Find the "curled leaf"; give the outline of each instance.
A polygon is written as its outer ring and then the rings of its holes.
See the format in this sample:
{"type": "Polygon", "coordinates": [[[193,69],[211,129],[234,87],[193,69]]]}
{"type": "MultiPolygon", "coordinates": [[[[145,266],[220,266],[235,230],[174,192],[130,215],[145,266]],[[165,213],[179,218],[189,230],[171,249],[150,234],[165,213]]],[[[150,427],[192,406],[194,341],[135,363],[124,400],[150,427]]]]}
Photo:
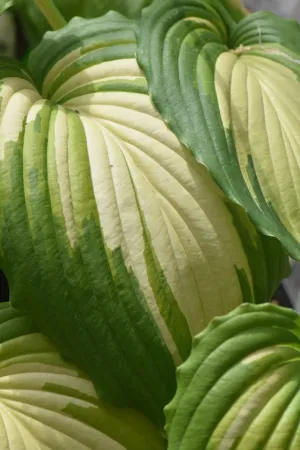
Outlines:
{"type": "Polygon", "coordinates": [[[43,332],[49,336],[67,358],[73,360],[89,374],[102,397],[117,405],[137,408],[161,425],[164,421],[163,408],[176,392],[175,367],[188,357],[193,335],[202,330],[214,316],[227,313],[244,301],[261,303],[271,296],[277,282],[286,272],[286,259],[276,242],[262,239],[242,209],[227,201],[204,167],[198,163],[170,130],[151,102],[146,79],[136,60],[135,23],[114,12],[102,18],[93,20],[74,19],[67,27],[56,33],[49,33],[32,55],[28,67],[34,82],[20,65],[6,62],[0,67],[1,86],[0,133],[0,237],[3,266],[10,285],[12,303],[34,315],[43,332]]]}
{"type": "Polygon", "coordinates": [[[169,442],[168,450],[245,450],[267,449],[296,450],[300,444],[299,424],[300,418],[299,404],[300,368],[300,318],[295,312],[268,304],[259,306],[251,305],[243,305],[225,317],[215,319],[204,332],[195,338],[191,357],[177,370],[178,389],[174,399],[165,409],[169,442]]]}
{"type": "Polygon", "coordinates": [[[7,303],[0,305],[0,448],[10,450],[44,450],[48,449],[59,450],[63,448],[81,450],[140,450],[141,448],[149,450],[163,450],[164,443],[159,431],[143,416],[132,410],[118,410],[100,401],[90,380],[78,369],[64,361],[48,339],[39,333],[29,318],[18,312],[7,303]]]}
{"type": "Polygon", "coordinates": [[[138,60],[146,75],[153,101],[176,135],[193,153],[197,160],[205,164],[229,198],[244,207],[261,231],[280,240],[292,257],[300,259],[299,156],[299,141],[298,137],[300,102],[299,91],[300,57],[298,44],[300,33],[299,23],[285,20],[268,13],[259,13],[246,16],[242,19],[232,14],[234,10],[225,2],[218,0],[157,0],[144,12],[139,34],[138,60]]]}
{"type": "MultiPolygon", "coordinates": [[[[75,17],[92,18],[96,18],[101,16],[112,10],[120,13],[129,18],[139,18],[141,14],[142,9],[150,4],[152,0],[64,0],[54,0],[55,4],[65,19],[68,21],[75,17]]],[[[32,48],[39,44],[44,34],[51,29],[47,21],[36,6],[35,0],[15,0],[16,4],[15,10],[18,15],[20,21],[26,36],[32,48]]]]}

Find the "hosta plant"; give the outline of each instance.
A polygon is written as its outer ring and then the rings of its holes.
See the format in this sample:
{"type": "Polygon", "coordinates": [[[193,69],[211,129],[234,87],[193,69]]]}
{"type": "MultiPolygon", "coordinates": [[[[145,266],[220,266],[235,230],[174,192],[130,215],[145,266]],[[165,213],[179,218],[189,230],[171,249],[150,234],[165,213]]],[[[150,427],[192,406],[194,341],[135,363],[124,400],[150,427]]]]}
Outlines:
{"type": "Polygon", "coordinates": [[[128,449],[163,450],[164,446],[163,438],[151,423],[140,414],[132,410],[115,408],[99,400],[92,383],[80,370],[63,360],[50,341],[40,333],[30,318],[12,308],[9,304],[0,304],[0,448],[4,450],[43,450],[50,449],[57,450],[66,449],[87,450],[121,450],[128,449]]]}
{"type": "Polygon", "coordinates": [[[284,20],[270,13],[260,12],[243,17],[234,9],[226,8],[226,2],[215,0],[167,0],[156,1],[144,12],[139,33],[138,60],[145,72],[153,100],[170,127],[184,144],[190,149],[197,159],[208,167],[229,198],[244,206],[259,229],[268,235],[277,237],[293,257],[300,259],[300,213],[298,193],[300,180],[298,139],[300,98],[299,93],[299,75],[300,71],[299,42],[300,25],[296,21],[284,20]]]}
{"type": "MultiPolygon", "coordinates": [[[[218,375],[235,361],[234,324],[229,318],[248,310],[261,319],[270,317],[262,326],[277,329],[276,318],[285,317],[286,312],[255,305],[269,301],[281,279],[288,274],[287,252],[298,257],[297,143],[298,105],[297,51],[298,25],[265,13],[250,15],[236,1],[204,0],[156,0],[147,8],[134,14],[129,9],[113,11],[94,19],[73,18],[68,24],[52,0],[36,0],[36,4],[56,31],[47,32],[30,57],[27,67],[14,60],[0,59],[0,265],[9,281],[11,306],[25,315],[68,363],[76,364],[91,379],[101,403],[121,417],[119,425],[110,418],[93,422],[93,428],[107,435],[112,449],[156,449],[168,445],[171,450],[234,448],[212,433],[230,424],[225,420],[237,393],[225,376],[224,392],[231,400],[223,403],[222,391],[216,391],[211,412],[200,406],[200,393],[214,387],[218,375]],[[208,336],[213,326],[203,331],[214,317],[229,313],[243,303],[250,303],[225,318],[227,334],[221,334],[218,343],[225,342],[227,359],[217,357],[218,368],[196,378],[196,395],[191,393],[188,382],[201,367],[203,357],[215,349],[200,336],[208,336]],[[174,398],[167,410],[167,437],[163,429],[165,422],[164,407],[174,398]],[[119,427],[129,439],[121,441],[115,431],[119,427]],[[176,369],[186,360],[179,372],[178,389],[176,396],[176,369]],[[196,340],[190,358],[193,336],[203,332],[196,340]],[[201,412],[193,422],[191,416],[198,407],[201,412]]],[[[240,345],[245,357],[265,342],[250,320],[248,338],[240,345]]],[[[87,448],[111,448],[99,440],[100,445],[78,440],[87,448]]],[[[259,381],[259,372],[241,388],[259,381]]],[[[45,447],[60,448],[54,437],[45,447]]],[[[58,399],[50,404],[63,413],[58,399]]],[[[242,439],[247,427],[240,427],[237,435],[242,439]]],[[[70,378],[70,389],[76,391],[78,385],[70,378]]],[[[68,439],[77,439],[65,428],[68,439]]],[[[138,4],[128,1],[128,8],[138,4]]]]}
{"type": "Polygon", "coordinates": [[[175,398],[166,408],[167,427],[169,440],[169,449],[174,450],[228,449],[245,450],[297,450],[300,445],[300,416],[299,399],[300,375],[300,319],[296,313],[271,305],[242,305],[235,311],[224,317],[214,319],[207,329],[194,340],[193,350],[189,359],[178,370],[178,388],[175,398]]]}
{"type": "MultiPolygon", "coordinates": [[[[57,9],[66,22],[76,15],[85,18],[94,18],[105,14],[111,10],[116,11],[130,18],[139,18],[141,14],[142,9],[151,3],[151,0],[52,0],[57,9]]],[[[31,47],[37,46],[42,38],[44,33],[51,29],[51,25],[44,16],[40,9],[47,3],[43,0],[13,0],[4,0],[9,7],[13,6],[21,23],[25,35],[28,40],[31,47]]]]}

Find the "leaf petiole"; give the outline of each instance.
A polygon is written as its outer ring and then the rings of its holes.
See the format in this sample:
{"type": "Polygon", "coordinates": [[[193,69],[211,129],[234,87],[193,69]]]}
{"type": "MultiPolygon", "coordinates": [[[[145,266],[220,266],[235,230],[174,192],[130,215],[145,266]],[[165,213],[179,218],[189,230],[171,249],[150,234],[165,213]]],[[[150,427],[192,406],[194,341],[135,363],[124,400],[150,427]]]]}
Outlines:
{"type": "Polygon", "coordinates": [[[67,22],[63,16],[58,9],[53,0],[34,0],[37,6],[41,12],[45,17],[52,28],[54,30],[56,30],[62,28],[66,25],[67,25],[67,22]]]}

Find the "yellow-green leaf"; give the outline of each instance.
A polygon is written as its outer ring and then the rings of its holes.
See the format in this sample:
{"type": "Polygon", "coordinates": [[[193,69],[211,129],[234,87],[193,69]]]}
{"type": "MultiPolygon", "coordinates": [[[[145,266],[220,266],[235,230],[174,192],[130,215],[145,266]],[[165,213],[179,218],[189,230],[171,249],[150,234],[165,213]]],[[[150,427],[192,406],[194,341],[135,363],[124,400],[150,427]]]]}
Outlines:
{"type": "Polygon", "coordinates": [[[300,230],[299,185],[300,181],[298,136],[300,103],[299,90],[300,59],[299,46],[300,27],[297,22],[283,19],[269,13],[251,14],[243,18],[233,13],[236,9],[220,0],[156,0],[144,13],[139,32],[138,60],[146,75],[153,101],[180,141],[190,149],[198,161],[204,163],[230,199],[243,206],[262,233],[278,238],[293,258],[300,259],[300,230]]]}
{"type": "Polygon", "coordinates": [[[161,425],[164,421],[163,408],[176,391],[175,367],[189,356],[192,336],[202,330],[214,316],[226,313],[243,302],[264,302],[271,296],[280,278],[286,274],[287,261],[276,241],[262,239],[243,210],[229,202],[219,189],[204,166],[199,164],[171,131],[154,106],[149,95],[147,81],[136,60],[135,23],[115,13],[92,21],[76,19],[59,32],[46,34],[44,41],[32,54],[29,69],[33,82],[16,63],[5,63],[0,70],[1,87],[0,132],[0,234],[2,265],[9,280],[12,304],[33,314],[44,333],[51,337],[64,356],[74,361],[85,370],[94,382],[101,397],[117,405],[137,408],[161,425]]]}
{"type": "Polygon", "coordinates": [[[18,312],[7,303],[0,306],[0,448],[4,450],[60,450],[64,448],[78,450],[164,450],[164,442],[160,432],[145,418],[139,413],[133,410],[116,409],[99,400],[92,383],[86,376],[74,366],[65,362],[50,341],[38,331],[30,318],[18,312]]]}

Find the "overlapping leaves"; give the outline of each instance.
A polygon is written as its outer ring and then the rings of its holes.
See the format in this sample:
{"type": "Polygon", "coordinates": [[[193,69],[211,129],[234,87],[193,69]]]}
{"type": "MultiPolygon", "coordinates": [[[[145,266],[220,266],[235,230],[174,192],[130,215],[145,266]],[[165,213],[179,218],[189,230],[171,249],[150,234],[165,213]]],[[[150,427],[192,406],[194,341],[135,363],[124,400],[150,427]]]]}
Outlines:
{"type": "Polygon", "coordinates": [[[84,368],[95,383],[100,396],[119,406],[137,407],[159,424],[164,422],[163,408],[175,392],[175,366],[188,357],[193,335],[203,329],[214,316],[228,312],[243,301],[262,302],[271,296],[278,282],[286,274],[287,260],[275,240],[261,238],[242,209],[227,201],[203,166],[199,165],[166,125],[150,100],[147,82],[136,61],[135,23],[115,13],[93,21],[76,19],[58,33],[49,33],[30,59],[30,77],[20,65],[5,60],[1,64],[0,156],[1,250],[2,264],[9,281],[13,305],[32,313],[40,326],[65,356],[84,368]]]}
{"type": "MultiPolygon", "coordinates": [[[[64,0],[54,0],[54,3],[65,19],[69,21],[74,17],[92,18],[96,18],[101,16],[112,10],[119,12],[129,18],[138,18],[143,8],[151,3],[151,0],[64,0]]],[[[14,0],[14,6],[26,35],[30,42],[31,47],[39,44],[45,32],[50,30],[50,26],[35,4],[35,0],[14,0]]],[[[13,3],[11,1],[6,0],[6,3],[13,3]]]]}
{"type": "Polygon", "coordinates": [[[159,431],[140,414],[132,410],[115,409],[99,400],[92,384],[80,370],[62,360],[61,356],[46,337],[40,334],[30,318],[14,310],[8,303],[0,304],[0,448],[10,450],[61,450],[62,448],[78,450],[140,450],[141,448],[149,450],[163,450],[164,443],[159,431]]]}
{"type": "Polygon", "coordinates": [[[299,156],[299,114],[300,110],[299,83],[300,56],[298,43],[300,30],[298,23],[281,19],[269,13],[257,13],[243,18],[234,16],[223,2],[218,0],[157,0],[144,13],[140,30],[138,59],[146,74],[153,100],[164,118],[180,140],[192,151],[196,158],[208,167],[219,184],[230,198],[245,208],[261,231],[266,234],[278,238],[293,257],[300,259],[299,156]]]}

